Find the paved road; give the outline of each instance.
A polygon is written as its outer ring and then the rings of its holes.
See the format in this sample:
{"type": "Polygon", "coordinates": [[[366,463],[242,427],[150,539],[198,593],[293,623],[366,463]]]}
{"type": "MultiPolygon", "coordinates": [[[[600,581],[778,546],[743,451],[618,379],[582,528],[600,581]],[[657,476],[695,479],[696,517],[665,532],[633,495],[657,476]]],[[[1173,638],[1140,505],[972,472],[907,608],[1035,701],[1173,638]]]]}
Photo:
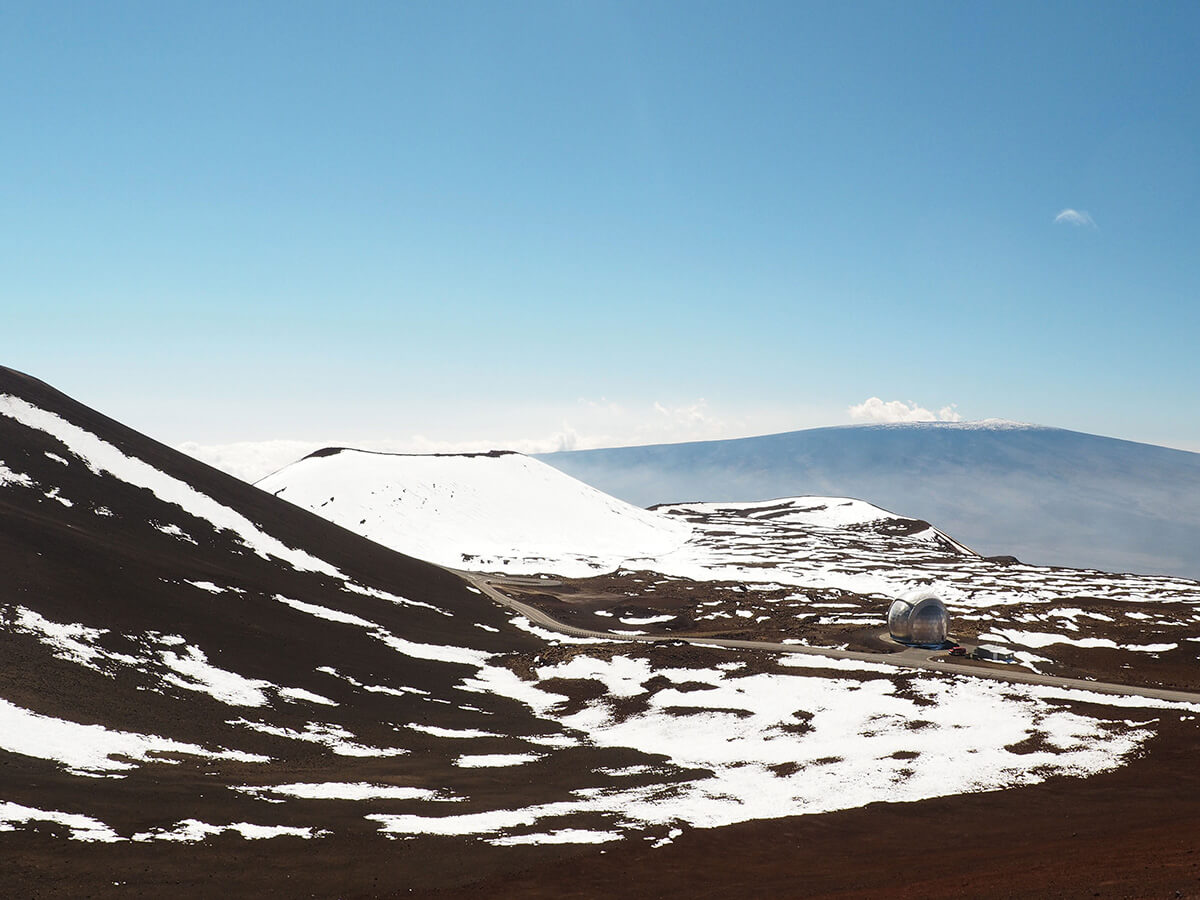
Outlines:
{"type": "MultiPolygon", "coordinates": [[[[1200,704],[1200,694],[1145,686],[1135,686],[1043,675],[1014,670],[1000,664],[956,662],[951,659],[930,657],[928,650],[907,647],[895,653],[885,654],[761,641],[690,637],[678,635],[629,635],[580,628],[562,623],[537,608],[507,596],[486,575],[459,570],[451,570],[495,601],[519,613],[539,625],[566,635],[587,638],[648,643],[665,640],[679,640],[690,644],[855,660],[1028,684],[1200,704]]],[[[558,582],[542,579],[505,579],[505,582],[538,587],[552,586],[558,582]]]]}

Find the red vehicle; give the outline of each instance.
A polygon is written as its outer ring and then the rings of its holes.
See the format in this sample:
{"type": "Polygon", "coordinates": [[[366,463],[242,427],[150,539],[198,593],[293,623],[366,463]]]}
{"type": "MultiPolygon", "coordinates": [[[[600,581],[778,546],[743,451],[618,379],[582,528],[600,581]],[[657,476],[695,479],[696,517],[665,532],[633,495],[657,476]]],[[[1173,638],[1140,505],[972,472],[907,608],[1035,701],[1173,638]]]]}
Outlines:
{"type": "Polygon", "coordinates": [[[957,645],[950,649],[949,654],[956,657],[965,657],[967,654],[966,648],[957,645]]]}

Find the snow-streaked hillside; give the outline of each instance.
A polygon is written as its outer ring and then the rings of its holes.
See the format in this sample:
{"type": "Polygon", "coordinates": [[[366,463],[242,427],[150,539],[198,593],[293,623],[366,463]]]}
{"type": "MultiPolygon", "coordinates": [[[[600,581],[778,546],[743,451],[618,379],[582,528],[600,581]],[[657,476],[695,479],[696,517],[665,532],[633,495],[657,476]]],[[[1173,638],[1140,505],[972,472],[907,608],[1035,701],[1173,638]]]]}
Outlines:
{"type": "Polygon", "coordinates": [[[446,455],[397,455],[333,448],[314,454],[263,479],[256,486],[370,539],[414,557],[453,567],[519,573],[551,572],[576,578],[625,566],[636,567],[641,559],[663,555],[682,546],[692,531],[686,523],[620,501],[529,457],[513,453],[446,455]]]}
{"type": "MultiPolygon", "coordinates": [[[[877,828],[881,836],[920,827],[930,798],[1013,789],[1141,766],[1163,730],[1187,731],[1199,706],[914,671],[881,661],[823,659],[693,645],[557,640],[444,570],[387,549],[156,443],[21,374],[0,368],[0,800],[1,895],[25,896],[385,896],[425,890],[453,896],[469,883],[545,865],[561,872],[587,856],[634,861],[677,848],[705,829],[895,802],[877,828]]],[[[932,558],[964,554],[930,527],[859,503],[805,500],[725,510],[685,508],[633,516],[617,503],[602,519],[637,522],[667,548],[658,559],[734,573],[788,547],[815,546],[842,534],[837,553],[904,539],[932,558]]],[[[641,535],[612,526],[612,546],[641,535]]],[[[873,811],[859,834],[875,835],[873,811]]]]}
{"type": "Polygon", "coordinates": [[[933,523],[985,555],[1014,555],[1029,563],[1200,578],[1200,454],[1065,430],[1002,422],[921,423],[823,428],[732,440],[540,454],[538,458],[591,485],[637,505],[699,501],[740,501],[812,494],[857,497],[933,523]]]}

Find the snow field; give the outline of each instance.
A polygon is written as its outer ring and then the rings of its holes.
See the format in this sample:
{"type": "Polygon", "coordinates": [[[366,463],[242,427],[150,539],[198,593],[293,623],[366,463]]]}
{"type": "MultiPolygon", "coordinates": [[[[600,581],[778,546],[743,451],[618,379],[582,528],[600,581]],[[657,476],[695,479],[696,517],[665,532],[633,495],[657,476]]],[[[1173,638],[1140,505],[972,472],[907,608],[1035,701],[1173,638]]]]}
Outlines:
{"type": "MultiPolygon", "coordinates": [[[[741,674],[745,664],[733,658],[706,668],[658,668],[645,658],[616,654],[607,659],[581,655],[556,665],[536,667],[534,681],[523,681],[492,657],[471,659],[474,674],[462,679],[459,690],[492,693],[518,701],[562,730],[542,741],[544,752],[460,754],[458,767],[527,765],[556,749],[585,746],[633,749],[665,758],[667,766],[708,771],[709,775],[686,782],[631,789],[578,789],[571,800],[522,808],[444,815],[364,813],[385,835],[470,834],[501,846],[538,842],[605,841],[651,829],[717,826],[754,819],[817,813],[883,800],[902,801],[1033,783],[1055,774],[1085,775],[1114,768],[1154,732],[1071,712],[1056,701],[1081,694],[971,679],[909,676],[887,664],[797,656],[781,657],[780,668],[818,670],[823,674],[741,674]],[[547,679],[588,680],[603,683],[608,698],[645,700],[642,710],[617,717],[603,698],[570,715],[560,713],[562,697],[540,686],[547,679]],[[610,830],[572,829],[569,817],[600,812],[612,821],[610,830]],[[654,692],[645,685],[656,675],[673,683],[654,692]],[[1032,738],[1039,744],[1031,753],[1011,748],[1032,738]]],[[[79,774],[104,775],[158,759],[158,753],[182,753],[265,763],[265,758],[55,720],[2,704],[0,748],[60,761],[79,774]]],[[[436,802],[458,798],[401,786],[334,782],[234,788],[267,801],[299,799],[365,803],[389,798],[436,802]]],[[[364,746],[340,726],[314,721],[299,731],[241,718],[229,723],[284,738],[322,744],[339,756],[382,757],[406,753],[405,748],[364,746]]],[[[320,836],[318,828],[284,829],[240,823],[218,826],[187,819],[171,828],[130,836],[135,840],[198,840],[231,829],[252,837],[320,836]]],[[[483,730],[414,726],[431,737],[459,741],[495,736],[483,730]]],[[[72,834],[80,840],[122,839],[101,823],[82,817],[72,834]]],[[[1121,707],[1186,708],[1131,698],[1089,694],[1086,701],[1121,707]]],[[[80,629],[50,624],[47,629],[79,642],[80,629]]],[[[336,622],[372,629],[379,626],[338,613],[336,622]]]]}
{"type": "Polygon", "coordinates": [[[855,677],[837,678],[765,674],[737,677],[730,668],[653,668],[648,660],[617,655],[608,660],[578,655],[568,662],[537,668],[535,682],[522,681],[507,669],[488,665],[464,686],[520,699],[541,716],[555,719],[583,744],[631,748],[666,757],[675,767],[707,769],[712,775],[681,784],[626,790],[580,789],[572,801],[462,815],[367,815],[393,836],[462,834],[511,843],[518,835],[505,833],[582,813],[608,813],[616,833],[665,826],[716,827],[748,820],[827,812],[884,800],[905,801],[1036,783],[1056,774],[1084,776],[1116,767],[1153,733],[1140,722],[1109,721],[1071,712],[1058,702],[1072,696],[1109,706],[1189,709],[1186,705],[1006,684],[982,679],[954,679],[934,676],[898,679],[896,667],[852,661],[789,657],[796,667],[843,669],[855,677]],[[614,698],[647,697],[646,710],[619,719],[601,702],[568,716],[555,713],[562,698],[538,686],[548,678],[599,680],[614,698]],[[652,693],[643,685],[657,675],[691,688],[668,688],[652,693]],[[1016,746],[1033,739],[1038,747],[1016,746]]]}
{"type": "Polygon", "coordinates": [[[1105,648],[1118,649],[1135,652],[1156,653],[1168,652],[1179,647],[1178,643],[1136,644],[1120,644],[1110,639],[1073,637],[1050,633],[995,629],[990,632],[980,635],[980,641],[988,641],[1026,646],[1036,649],[1057,644],[1067,644],[1083,648],[1105,648]]]}
{"type": "Polygon", "coordinates": [[[460,456],[407,456],[343,450],[332,455],[306,458],[260,481],[257,486],[384,545],[416,557],[452,567],[529,574],[548,571],[574,578],[609,571],[628,561],[669,553],[683,544],[692,531],[687,524],[630,505],[598,491],[541,462],[517,454],[460,456]]]}

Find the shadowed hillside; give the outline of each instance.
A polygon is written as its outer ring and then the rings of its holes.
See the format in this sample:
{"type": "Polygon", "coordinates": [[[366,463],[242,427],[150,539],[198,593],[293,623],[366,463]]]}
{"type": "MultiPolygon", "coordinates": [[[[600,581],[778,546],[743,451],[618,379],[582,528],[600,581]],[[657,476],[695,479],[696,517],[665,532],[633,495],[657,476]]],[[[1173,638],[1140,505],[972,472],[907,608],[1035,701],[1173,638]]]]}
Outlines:
{"type": "MultiPolygon", "coordinates": [[[[443,885],[486,872],[495,849],[480,841],[454,851],[475,855],[465,868],[419,865],[440,838],[385,841],[388,823],[414,820],[403,829],[420,835],[445,811],[462,816],[567,801],[579,787],[610,788],[629,779],[592,773],[647,762],[644,753],[580,746],[521,701],[481,686],[479,679],[514,677],[490,661],[540,650],[546,642],[511,626],[510,617],[448,572],[383,548],[123,427],[27,376],[0,368],[0,782],[0,847],[7,892],[75,895],[119,888],[126,878],[151,893],[208,894],[214,876],[245,891],[288,893],[284,871],[323,895],[367,892],[383,872],[405,869],[400,885],[443,885]],[[390,861],[383,870],[371,866],[386,845],[390,861]]],[[[584,813],[592,824],[605,820],[603,813],[584,813]]],[[[501,815],[493,828],[513,825],[501,815]]]]}

